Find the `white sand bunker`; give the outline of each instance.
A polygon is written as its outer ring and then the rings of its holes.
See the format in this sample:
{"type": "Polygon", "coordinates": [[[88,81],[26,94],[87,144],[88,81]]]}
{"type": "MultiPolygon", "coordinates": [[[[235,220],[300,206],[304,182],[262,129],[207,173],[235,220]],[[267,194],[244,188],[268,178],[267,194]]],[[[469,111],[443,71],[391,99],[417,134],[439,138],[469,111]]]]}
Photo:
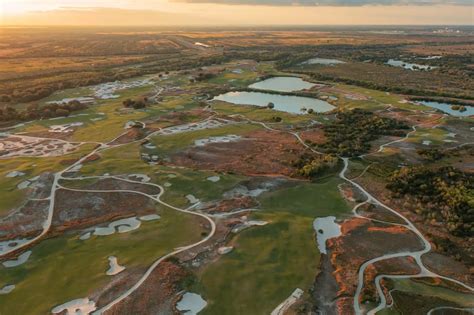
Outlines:
{"type": "Polygon", "coordinates": [[[66,104],[72,101],[78,101],[84,104],[91,104],[95,102],[95,99],[92,97],[85,96],[83,97],[64,98],[63,99],[56,101],[50,101],[46,103],[51,104],[66,104]]]}
{"type": "Polygon", "coordinates": [[[5,285],[4,287],[0,289],[0,295],[3,295],[8,294],[14,290],[15,286],[16,285],[5,285]]]}
{"type": "Polygon", "coordinates": [[[109,268],[106,272],[106,274],[110,276],[115,275],[125,270],[125,267],[118,264],[117,258],[114,256],[110,256],[108,257],[109,263],[109,268]]]}
{"type": "Polygon", "coordinates": [[[186,292],[182,297],[180,301],[178,302],[176,306],[177,310],[186,315],[195,315],[197,314],[207,306],[207,302],[198,294],[194,293],[186,292]]]}
{"type": "Polygon", "coordinates": [[[229,124],[236,123],[228,120],[209,119],[201,122],[192,123],[174,126],[166,128],[160,130],[155,134],[162,135],[170,135],[200,130],[218,128],[229,124]]]}
{"type": "Polygon", "coordinates": [[[223,255],[229,253],[233,250],[233,247],[219,247],[217,251],[220,255],[223,255]]]}
{"type": "Polygon", "coordinates": [[[102,227],[95,227],[93,231],[87,231],[78,238],[81,240],[85,240],[89,239],[93,235],[100,236],[104,236],[111,235],[117,233],[126,233],[137,229],[141,226],[141,222],[157,220],[161,218],[158,214],[152,214],[148,215],[145,215],[138,218],[137,217],[133,217],[117,220],[109,223],[108,226],[102,227]]]}
{"type": "Polygon", "coordinates": [[[208,144],[215,143],[227,143],[240,141],[241,137],[237,135],[227,135],[225,136],[210,137],[208,138],[195,140],[195,146],[204,146],[208,144]]]}
{"type": "Polygon", "coordinates": [[[14,240],[1,241],[0,244],[0,255],[2,255],[13,248],[19,247],[20,246],[29,241],[28,239],[12,239],[14,240]]]}
{"type": "Polygon", "coordinates": [[[74,131],[73,127],[78,127],[83,125],[83,123],[81,122],[75,122],[73,123],[66,124],[60,125],[51,125],[48,131],[52,133],[68,133],[74,131]]]}
{"type": "Polygon", "coordinates": [[[268,224],[268,222],[267,221],[255,220],[249,220],[251,221],[246,221],[239,225],[233,228],[232,231],[233,233],[237,233],[241,232],[241,231],[253,226],[263,226],[268,224]]]}
{"type": "Polygon", "coordinates": [[[27,251],[18,256],[18,258],[16,259],[5,261],[2,263],[4,267],[9,268],[18,266],[26,262],[29,258],[32,252],[31,251],[27,251]]]}
{"type": "Polygon", "coordinates": [[[422,144],[428,146],[433,142],[430,140],[423,140],[422,144]]]}
{"type": "Polygon", "coordinates": [[[135,217],[131,217],[131,218],[122,219],[115,221],[111,222],[107,227],[96,227],[94,232],[93,233],[94,235],[101,236],[111,235],[117,232],[120,233],[125,233],[139,228],[142,222],[135,217]]]}
{"type": "Polygon", "coordinates": [[[110,82],[97,85],[92,87],[95,96],[100,99],[112,99],[120,97],[120,95],[114,93],[117,91],[149,85],[151,84],[151,79],[143,79],[141,80],[137,80],[129,81],[125,82],[121,81],[110,82]]]}
{"type": "Polygon", "coordinates": [[[143,221],[150,221],[157,220],[161,218],[158,214],[149,214],[151,215],[147,215],[139,217],[140,220],[143,221]]]}
{"type": "Polygon", "coordinates": [[[66,311],[66,315],[84,315],[89,314],[95,310],[96,310],[96,306],[94,301],[92,301],[87,298],[79,298],[81,299],[76,299],[55,307],[51,310],[53,314],[57,314],[66,311]]]}
{"type": "Polygon", "coordinates": [[[0,135],[0,157],[47,157],[60,156],[75,151],[81,144],[73,144],[63,140],[40,138],[16,135],[4,135],[0,135]]]}
{"type": "Polygon", "coordinates": [[[285,314],[288,309],[296,302],[301,298],[304,292],[304,291],[298,288],[294,290],[294,291],[290,296],[275,308],[271,313],[271,315],[281,315],[285,314]]]}
{"type": "Polygon", "coordinates": [[[32,184],[39,179],[39,176],[34,176],[36,177],[31,178],[28,180],[23,181],[18,184],[17,187],[18,189],[23,190],[21,189],[26,189],[28,187],[32,184]]]}
{"type": "Polygon", "coordinates": [[[327,254],[326,245],[327,240],[341,235],[341,230],[339,224],[335,223],[335,216],[329,216],[325,217],[316,218],[313,223],[313,227],[316,232],[317,236],[317,240],[319,251],[324,254],[327,254]]]}
{"type": "Polygon", "coordinates": [[[13,171],[9,172],[6,176],[6,177],[11,178],[17,177],[25,175],[25,173],[18,171],[13,171]]]}
{"type": "Polygon", "coordinates": [[[198,199],[194,196],[190,194],[186,195],[186,197],[191,204],[194,204],[199,202],[200,200],[198,199]]]}
{"type": "Polygon", "coordinates": [[[218,182],[220,180],[220,176],[210,176],[212,177],[208,177],[207,180],[213,182],[218,182]]]}
{"type": "Polygon", "coordinates": [[[132,174],[128,175],[129,178],[133,178],[134,177],[138,179],[139,181],[144,182],[148,182],[152,179],[150,177],[144,174],[132,174]]]}

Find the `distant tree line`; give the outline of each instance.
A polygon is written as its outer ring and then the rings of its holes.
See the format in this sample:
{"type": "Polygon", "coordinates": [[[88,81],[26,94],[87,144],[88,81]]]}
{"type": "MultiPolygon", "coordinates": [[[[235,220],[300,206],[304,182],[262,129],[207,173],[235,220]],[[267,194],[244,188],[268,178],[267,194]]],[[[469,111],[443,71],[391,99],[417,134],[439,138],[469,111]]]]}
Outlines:
{"type": "Polygon", "coordinates": [[[5,106],[2,108],[0,108],[0,121],[8,122],[15,121],[26,121],[40,119],[44,119],[58,117],[67,117],[72,112],[79,111],[87,108],[87,105],[83,104],[76,100],[74,100],[65,104],[59,103],[48,104],[41,106],[37,104],[31,104],[24,110],[20,111],[10,106],[5,106]]]}

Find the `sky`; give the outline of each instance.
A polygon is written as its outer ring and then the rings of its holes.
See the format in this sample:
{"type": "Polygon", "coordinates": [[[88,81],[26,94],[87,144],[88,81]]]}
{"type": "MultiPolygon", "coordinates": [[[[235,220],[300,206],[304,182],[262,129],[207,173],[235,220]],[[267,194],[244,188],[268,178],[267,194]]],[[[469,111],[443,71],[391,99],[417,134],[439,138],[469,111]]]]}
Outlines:
{"type": "Polygon", "coordinates": [[[188,25],[403,25],[474,25],[474,0],[0,0],[0,25],[135,25],[139,26],[188,25]]]}

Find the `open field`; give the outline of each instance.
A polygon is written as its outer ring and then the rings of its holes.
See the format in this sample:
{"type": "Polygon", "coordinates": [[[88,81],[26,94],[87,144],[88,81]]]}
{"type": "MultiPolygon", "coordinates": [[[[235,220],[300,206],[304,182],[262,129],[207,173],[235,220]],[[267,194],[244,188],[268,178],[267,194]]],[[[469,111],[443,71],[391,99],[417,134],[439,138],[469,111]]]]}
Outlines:
{"type": "Polygon", "coordinates": [[[87,297],[100,314],[175,313],[184,293],[197,293],[207,304],[198,314],[269,314],[298,288],[305,291],[285,313],[366,314],[379,307],[377,314],[423,314],[438,306],[470,307],[474,287],[471,214],[474,129],[473,119],[451,105],[467,104],[472,97],[472,37],[469,29],[452,36],[435,33],[433,28],[403,28],[396,35],[362,28],[353,31],[333,29],[240,30],[126,31],[122,29],[35,30],[11,29],[0,34],[0,118],[0,314],[45,314],[64,302],[87,297]],[[287,85],[258,91],[248,86],[274,76],[305,83],[306,89],[287,85]],[[437,68],[421,71],[386,65],[386,60],[402,56],[411,62],[423,62],[437,68]],[[450,114],[415,102],[413,96],[436,97],[449,103],[450,114]],[[233,103],[213,99],[219,94],[249,95],[248,103],[233,103]],[[311,58],[335,58],[346,63],[327,65],[301,63],[311,58]],[[114,275],[106,275],[112,255],[126,269],[114,275]],[[51,102],[69,102],[75,98],[83,107],[51,107],[51,102]],[[316,101],[315,110],[306,108],[305,101],[316,101]],[[440,58],[422,59],[440,53],[440,58]]]}

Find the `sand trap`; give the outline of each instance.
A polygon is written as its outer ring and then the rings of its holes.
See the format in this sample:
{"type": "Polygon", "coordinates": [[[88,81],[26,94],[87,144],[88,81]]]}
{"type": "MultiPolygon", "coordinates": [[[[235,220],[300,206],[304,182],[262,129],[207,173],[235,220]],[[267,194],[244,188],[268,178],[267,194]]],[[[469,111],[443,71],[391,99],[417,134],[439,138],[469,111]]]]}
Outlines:
{"type": "Polygon", "coordinates": [[[150,221],[157,220],[161,218],[158,214],[149,214],[151,215],[147,215],[139,217],[140,220],[143,221],[150,221]]]}
{"type": "Polygon", "coordinates": [[[213,182],[218,182],[220,180],[220,176],[210,176],[212,177],[208,177],[207,180],[213,182]]]}
{"type": "Polygon", "coordinates": [[[194,293],[186,292],[182,297],[180,301],[178,302],[176,306],[177,310],[186,315],[195,315],[197,314],[203,309],[207,306],[207,302],[198,294],[194,293]]]}
{"type": "Polygon", "coordinates": [[[15,287],[15,285],[5,285],[4,287],[0,289],[0,295],[3,295],[8,294],[13,291],[13,290],[15,287]]]}
{"type": "Polygon", "coordinates": [[[156,149],[156,146],[151,143],[148,143],[144,145],[145,148],[150,149],[156,149]]]}
{"type": "Polygon", "coordinates": [[[80,240],[86,240],[90,238],[91,236],[91,232],[88,232],[84,234],[79,237],[80,240]]]}
{"type": "Polygon", "coordinates": [[[220,255],[223,255],[229,253],[233,250],[233,247],[219,247],[217,251],[220,255]]]}
{"type": "Polygon", "coordinates": [[[285,314],[288,309],[298,300],[303,296],[304,291],[298,288],[294,290],[294,291],[289,297],[275,308],[271,313],[271,315],[281,315],[285,314]]]}
{"type": "Polygon", "coordinates": [[[26,175],[25,174],[25,173],[18,171],[13,171],[9,172],[6,176],[6,177],[11,178],[22,176],[26,175]]]}
{"type": "Polygon", "coordinates": [[[0,241],[0,255],[1,255],[10,250],[13,248],[20,246],[23,244],[28,242],[30,240],[28,239],[12,239],[14,240],[0,241]]]}
{"type": "Polygon", "coordinates": [[[190,194],[186,195],[186,197],[191,204],[194,204],[199,202],[199,199],[198,199],[194,196],[190,194]]]}
{"type": "Polygon", "coordinates": [[[50,139],[40,138],[18,135],[0,134],[0,158],[19,157],[47,157],[60,156],[71,152],[77,149],[81,144],[73,144],[66,141],[55,139],[50,139]]]}
{"type": "Polygon", "coordinates": [[[149,85],[152,83],[150,79],[144,79],[140,80],[135,80],[126,82],[120,81],[110,82],[97,85],[92,87],[95,96],[100,99],[115,99],[121,96],[117,94],[114,94],[116,91],[133,88],[149,85]]]}
{"type": "Polygon", "coordinates": [[[106,274],[110,276],[115,275],[125,270],[125,267],[118,264],[117,258],[114,256],[110,256],[108,257],[109,263],[109,268],[106,272],[106,274]]]}
{"type": "Polygon", "coordinates": [[[122,219],[115,221],[111,222],[107,227],[96,227],[92,235],[103,236],[111,235],[117,232],[120,233],[125,233],[139,228],[141,224],[141,220],[140,222],[136,217],[132,217],[130,218],[122,219]]]}
{"type": "Polygon", "coordinates": [[[422,144],[428,146],[433,142],[429,140],[423,140],[422,144]]]}
{"type": "Polygon", "coordinates": [[[455,140],[446,139],[444,140],[443,141],[443,142],[450,143],[455,143],[459,142],[455,140]]]}
{"type": "Polygon", "coordinates": [[[129,178],[133,177],[137,178],[142,182],[148,182],[152,179],[150,177],[144,174],[132,174],[128,175],[129,178]]]}
{"type": "Polygon", "coordinates": [[[448,133],[446,136],[446,137],[455,138],[457,134],[455,133],[448,133]]]}
{"type": "Polygon", "coordinates": [[[61,305],[57,306],[52,309],[52,313],[55,314],[61,313],[65,311],[66,311],[66,315],[84,315],[89,314],[95,310],[96,310],[95,302],[90,300],[87,298],[79,298],[81,299],[76,299],[65,303],[61,305]]]}
{"type": "Polygon", "coordinates": [[[317,236],[317,240],[319,251],[324,254],[327,254],[326,245],[327,240],[341,235],[341,230],[339,224],[335,223],[335,216],[329,216],[325,217],[316,218],[313,223],[313,227],[316,232],[317,236]]]}
{"type": "Polygon", "coordinates": [[[170,187],[173,185],[171,183],[167,182],[166,182],[162,185],[165,187],[170,187]]]}
{"type": "Polygon", "coordinates": [[[89,97],[85,96],[87,97],[80,97],[68,98],[64,98],[60,100],[56,101],[50,101],[46,103],[48,104],[66,104],[72,101],[78,101],[84,104],[91,104],[95,102],[95,100],[93,97],[89,97]]]}
{"type": "Polygon", "coordinates": [[[32,252],[31,251],[27,251],[19,255],[17,259],[5,261],[2,263],[4,267],[9,268],[18,266],[26,262],[29,258],[32,252]]]}
{"type": "Polygon", "coordinates": [[[48,131],[52,133],[68,133],[74,131],[74,127],[82,126],[84,124],[81,122],[76,122],[67,124],[59,125],[51,125],[48,131]]]}
{"type": "Polygon", "coordinates": [[[170,135],[200,130],[210,129],[222,127],[222,126],[234,123],[233,121],[210,119],[201,122],[179,125],[166,128],[160,130],[155,134],[162,135],[170,135]]]}
{"type": "Polygon", "coordinates": [[[74,166],[67,171],[68,172],[77,172],[81,169],[83,165],[82,164],[78,164],[74,166]]]}
{"type": "Polygon", "coordinates": [[[268,190],[267,188],[260,188],[249,190],[246,186],[240,185],[228,192],[224,193],[224,198],[229,198],[243,196],[257,197],[268,190]]]}
{"type": "Polygon", "coordinates": [[[195,146],[204,146],[208,144],[215,143],[227,143],[240,141],[241,137],[237,135],[227,135],[225,136],[210,137],[208,138],[195,140],[195,146]]]}
{"type": "Polygon", "coordinates": [[[238,233],[250,227],[255,226],[263,226],[269,223],[267,221],[253,220],[249,220],[251,221],[246,221],[239,225],[233,228],[232,231],[234,233],[238,233]]]}
{"type": "Polygon", "coordinates": [[[31,183],[31,182],[27,180],[25,181],[24,181],[18,184],[17,187],[17,188],[21,190],[27,188],[31,183]]]}

